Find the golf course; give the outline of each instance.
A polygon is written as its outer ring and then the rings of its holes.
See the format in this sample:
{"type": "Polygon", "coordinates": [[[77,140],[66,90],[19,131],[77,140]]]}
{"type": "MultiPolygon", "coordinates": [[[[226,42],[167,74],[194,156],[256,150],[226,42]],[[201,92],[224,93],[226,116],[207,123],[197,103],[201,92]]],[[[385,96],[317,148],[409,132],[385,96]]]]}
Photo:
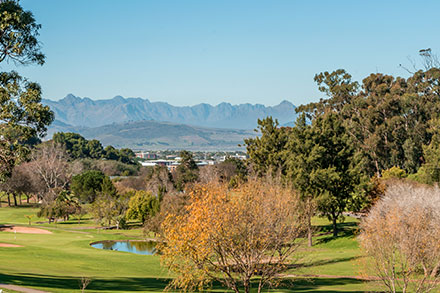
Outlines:
{"type": "MultiPolygon", "coordinates": [[[[17,227],[15,231],[19,231],[19,227],[36,228],[51,232],[42,234],[15,232],[14,228],[0,232],[0,243],[13,245],[19,247],[0,247],[0,284],[13,285],[49,292],[80,292],[81,279],[90,279],[86,292],[154,292],[163,291],[172,277],[160,264],[160,257],[156,255],[140,255],[132,253],[97,249],[90,246],[93,242],[107,240],[139,240],[146,239],[141,228],[135,228],[127,230],[101,230],[86,216],[79,225],[77,219],[73,218],[69,221],[49,224],[43,219],[35,216],[38,209],[25,205],[17,207],[1,207],[0,212],[0,223],[3,227],[8,226],[17,227]],[[33,215],[30,227],[27,215],[33,215]]],[[[365,281],[366,273],[363,264],[367,261],[362,255],[356,240],[357,219],[347,218],[341,225],[343,229],[338,238],[334,239],[331,234],[331,228],[326,219],[314,218],[314,224],[317,230],[313,248],[302,247],[297,265],[289,269],[281,276],[282,282],[279,287],[266,290],[273,292],[351,292],[380,291],[381,286],[378,282],[365,281]]],[[[223,292],[227,290],[219,284],[212,284],[212,292],[223,292]]],[[[4,292],[14,292],[5,289],[4,292]]]]}

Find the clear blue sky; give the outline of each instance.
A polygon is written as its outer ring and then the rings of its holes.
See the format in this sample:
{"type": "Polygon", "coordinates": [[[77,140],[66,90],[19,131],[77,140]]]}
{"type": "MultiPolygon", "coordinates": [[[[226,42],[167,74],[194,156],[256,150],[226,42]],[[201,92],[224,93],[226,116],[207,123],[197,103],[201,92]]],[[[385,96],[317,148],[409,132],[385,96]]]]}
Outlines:
{"type": "MultiPolygon", "coordinates": [[[[42,85],[45,98],[57,100],[69,93],[94,99],[112,98],[116,95],[147,98],[153,101],[165,101],[175,105],[191,105],[202,103],[218,104],[219,102],[276,104],[285,99],[297,105],[318,99],[321,95],[313,81],[314,74],[323,71],[344,68],[359,80],[374,71],[406,76],[399,64],[409,64],[407,57],[417,58],[418,49],[431,47],[434,52],[440,53],[439,19],[440,1],[281,1],[275,0],[259,1],[223,0],[177,1],[157,0],[21,0],[22,7],[33,12],[38,22],[42,24],[41,39],[48,60],[44,66],[18,67],[19,72],[42,85]]],[[[2,71],[13,67],[2,65],[2,71]]]]}

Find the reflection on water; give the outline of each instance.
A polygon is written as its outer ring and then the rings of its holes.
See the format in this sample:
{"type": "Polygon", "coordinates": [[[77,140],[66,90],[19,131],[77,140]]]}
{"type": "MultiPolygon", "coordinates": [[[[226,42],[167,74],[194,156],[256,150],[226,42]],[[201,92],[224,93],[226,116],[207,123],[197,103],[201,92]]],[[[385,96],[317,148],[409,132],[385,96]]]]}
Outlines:
{"type": "Polygon", "coordinates": [[[139,254],[148,255],[152,255],[156,253],[156,242],[152,241],[108,241],[104,241],[90,244],[95,248],[108,250],[121,251],[139,254]]]}

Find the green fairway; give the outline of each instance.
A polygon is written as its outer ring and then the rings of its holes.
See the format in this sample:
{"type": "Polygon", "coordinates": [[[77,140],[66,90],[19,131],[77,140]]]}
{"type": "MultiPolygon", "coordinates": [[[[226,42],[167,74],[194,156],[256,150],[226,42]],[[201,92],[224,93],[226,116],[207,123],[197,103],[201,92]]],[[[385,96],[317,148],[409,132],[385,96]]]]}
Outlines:
{"type": "MultiPolygon", "coordinates": [[[[26,234],[6,232],[0,232],[0,242],[20,245],[24,247],[12,248],[0,247],[0,283],[18,285],[50,292],[78,292],[81,276],[92,280],[87,288],[86,292],[155,292],[163,290],[171,277],[165,269],[161,267],[158,256],[147,256],[115,251],[107,251],[89,247],[90,242],[112,239],[143,239],[142,229],[122,230],[102,230],[93,228],[94,224],[89,218],[80,224],[74,219],[65,223],[51,224],[45,223],[35,224],[46,220],[35,217],[31,226],[51,230],[53,234],[26,234]]],[[[280,287],[272,291],[279,292],[354,292],[371,291],[380,286],[347,277],[360,275],[359,263],[363,261],[354,234],[357,228],[356,221],[348,218],[338,239],[332,239],[327,220],[317,219],[315,223],[318,229],[314,247],[302,249],[300,264],[286,271],[286,279],[280,287]],[[308,277],[291,278],[294,276],[300,275],[308,277]],[[332,276],[342,276],[337,278],[332,276]]],[[[20,207],[16,208],[2,207],[0,211],[0,224],[28,225],[25,215],[34,214],[38,210],[30,207],[20,207]]],[[[213,291],[224,292],[223,288],[218,285],[214,285],[213,291]]]]}

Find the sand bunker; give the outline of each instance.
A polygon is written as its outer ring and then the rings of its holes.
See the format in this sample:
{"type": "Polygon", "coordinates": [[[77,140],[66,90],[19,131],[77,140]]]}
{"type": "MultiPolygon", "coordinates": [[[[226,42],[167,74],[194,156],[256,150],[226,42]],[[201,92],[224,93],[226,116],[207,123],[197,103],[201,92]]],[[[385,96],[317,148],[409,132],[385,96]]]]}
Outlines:
{"type": "Polygon", "coordinates": [[[4,243],[0,243],[0,247],[24,247],[20,245],[19,245],[4,243]]]}
{"type": "Polygon", "coordinates": [[[0,226],[0,231],[5,232],[15,232],[19,233],[36,234],[51,234],[53,233],[47,230],[36,228],[27,227],[13,226],[0,226]]]}

